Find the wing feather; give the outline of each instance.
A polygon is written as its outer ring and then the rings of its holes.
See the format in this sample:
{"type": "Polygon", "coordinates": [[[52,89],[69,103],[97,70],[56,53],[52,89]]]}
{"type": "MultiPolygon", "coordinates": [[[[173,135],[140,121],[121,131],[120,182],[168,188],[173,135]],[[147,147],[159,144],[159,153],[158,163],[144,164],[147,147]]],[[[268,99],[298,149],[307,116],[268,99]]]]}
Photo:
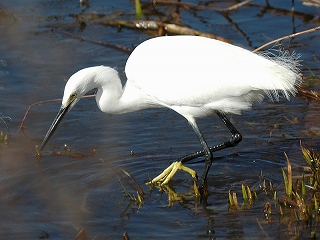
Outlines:
{"type": "Polygon", "coordinates": [[[247,50],[216,40],[206,38],[189,36],[172,36],[170,37],[161,37],[148,40],[137,47],[128,59],[125,70],[128,80],[138,87],[147,94],[153,97],[167,106],[178,106],[201,107],[213,108],[220,104],[230,105],[226,99],[236,99],[249,102],[254,100],[261,99],[261,91],[265,92],[268,96],[277,100],[280,92],[287,98],[295,92],[300,80],[298,72],[271,60],[247,50]],[[252,92],[257,92],[257,94],[249,94],[252,92]]]}

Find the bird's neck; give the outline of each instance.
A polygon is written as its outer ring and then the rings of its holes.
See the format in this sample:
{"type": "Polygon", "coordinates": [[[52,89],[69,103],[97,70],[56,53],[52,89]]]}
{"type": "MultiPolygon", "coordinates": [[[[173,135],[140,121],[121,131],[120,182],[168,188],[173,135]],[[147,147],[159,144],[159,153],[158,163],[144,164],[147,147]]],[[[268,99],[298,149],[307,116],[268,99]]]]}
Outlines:
{"type": "Polygon", "coordinates": [[[118,81],[113,80],[113,83],[109,85],[105,86],[98,85],[97,89],[98,89],[96,96],[96,101],[98,106],[101,111],[112,114],[117,114],[122,112],[121,108],[124,108],[119,103],[123,93],[122,85],[120,81],[120,79],[116,80],[118,81]]]}
{"type": "Polygon", "coordinates": [[[111,114],[120,114],[137,111],[152,107],[161,107],[160,105],[154,104],[154,100],[149,96],[144,93],[141,89],[137,87],[129,80],[123,88],[119,78],[116,85],[114,82],[111,86],[106,86],[98,88],[98,90],[96,98],[97,104],[101,111],[111,114]]]}

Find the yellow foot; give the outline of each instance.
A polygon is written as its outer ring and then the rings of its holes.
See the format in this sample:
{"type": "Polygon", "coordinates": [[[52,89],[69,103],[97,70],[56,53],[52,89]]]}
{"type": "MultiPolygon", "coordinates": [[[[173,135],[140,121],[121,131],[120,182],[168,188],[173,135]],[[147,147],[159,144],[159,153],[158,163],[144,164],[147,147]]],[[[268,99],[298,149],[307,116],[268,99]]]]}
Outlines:
{"type": "Polygon", "coordinates": [[[160,185],[164,185],[168,183],[178,170],[182,170],[188,172],[194,179],[197,175],[196,172],[190,168],[184,166],[181,161],[177,162],[174,162],[159,175],[147,183],[149,184],[160,185]]]}

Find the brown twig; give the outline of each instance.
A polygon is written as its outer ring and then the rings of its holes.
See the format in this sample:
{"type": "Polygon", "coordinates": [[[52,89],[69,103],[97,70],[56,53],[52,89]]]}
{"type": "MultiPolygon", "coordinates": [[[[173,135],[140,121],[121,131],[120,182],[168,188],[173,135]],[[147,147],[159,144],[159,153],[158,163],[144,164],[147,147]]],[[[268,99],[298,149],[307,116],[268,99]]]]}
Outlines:
{"type": "Polygon", "coordinates": [[[23,118],[18,130],[19,131],[24,129],[24,123],[28,114],[32,107],[33,107],[37,105],[44,104],[42,103],[55,102],[63,100],[61,99],[50,99],[52,100],[47,100],[34,103],[29,106],[23,118]]]}
{"type": "Polygon", "coordinates": [[[140,190],[139,192],[143,194],[144,195],[145,194],[139,183],[137,181],[129,172],[124,169],[121,169],[123,172],[125,174],[133,181],[140,190]]]}
{"type": "Polygon", "coordinates": [[[5,126],[7,130],[9,135],[10,135],[10,130],[6,121],[4,120],[8,120],[12,121],[13,120],[9,117],[7,116],[3,116],[0,112],[0,124],[2,122],[5,126]]]}
{"type": "MultiPolygon", "coordinates": [[[[34,106],[39,105],[46,103],[53,102],[62,101],[62,99],[50,99],[52,100],[47,100],[34,103],[29,106],[23,118],[18,130],[19,131],[24,129],[24,123],[28,114],[29,114],[29,112],[34,106]]],[[[95,94],[90,94],[92,95],[88,95],[81,97],[84,98],[90,98],[95,96],[95,94]]]]}
{"type": "Polygon", "coordinates": [[[154,5],[160,4],[158,5],[174,6],[178,6],[182,7],[186,9],[188,9],[192,8],[196,10],[201,10],[206,9],[202,6],[201,6],[194,4],[186,2],[175,1],[159,0],[156,0],[152,1],[154,5]]]}
{"type": "Polygon", "coordinates": [[[247,5],[248,4],[252,1],[254,0],[246,0],[246,1],[238,3],[228,8],[224,9],[220,9],[214,8],[215,11],[220,12],[228,12],[236,10],[243,6],[247,5]]]}
{"type": "Polygon", "coordinates": [[[99,45],[105,46],[111,48],[122,51],[128,53],[130,53],[134,50],[130,48],[129,48],[119,45],[113,44],[106,42],[99,41],[89,40],[77,35],[64,31],[57,30],[57,32],[59,32],[66,35],[71,36],[73,38],[77,39],[81,41],[84,41],[99,45]]]}
{"type": "Polygon", "coordinates": [[[256,220],[256,221],[260,229],[266,238],[269,238],[269,236],[267,232],[266,232],[258,219],[257,217],[256,220]]]}
{"type": "MultiPolygon", "coordinates": [[[[169,6],[175,5],[173,6],[178,6],[182,7],[186,9],[190,9],[191,8],[197,10],[203,10],[208,9],[207,7],[186,2],[174,1],[160,0],[157,0],[153,1],[154,5],[156,5],[157,4],[169,6]]],[[[222,12],[228,12],[236,10],[243,6],[247,5],[248,4],[254,0],[246,0],[243,2],[241,2],[234,5],[225,9],[211,7],[209,8],[215,10],[213,11],[222,12]]]]}
{"type": "MultiPolygon", "coordinates": [[[[317,27],[303,31],[293,34],[288,35],[277,39],[269,42],[261,46],[254,50],[253,51],[253,52],[257,52],[266,47],[267,46],[274,44],[283,40],[284,40],[295,37],[305,34],[310,33],[315,31],[320,30],[320,26],[317,27]]],[[[320,101],[320,93],[317,92],[312,90],[308,90],[300,88],[298,88],[298,95],[305,98],[309,101],[311,100],[314,101],[320,101]]]]}
{"type": "Polygon", "coordinates": [[[74,239],[75,240],[87,240],[87,238],[84,228],[82,228],[78,233],[74,239]]]}
{"type": "Polygon", "coordinates": [[[306,98],[309,102],[311,101],[315,101],[320,102],[320,93],[312,90],[303,89],[299,88],[298,91],[299,96],[302,97],[306,98]]]}
{"type": "Polygon", "coordinates": [[[154,31],[158,34],[159,29],[162,28],[164,29],[166,33],[184,35],[190,35],[203,36],[209,38],[218,39],[218,40],[226,42],[231,43],[231,41],[227,39],[217,35],[208,33],[201,32],[197,30],[184,26],[176,25],[178,24],[168,23],[163,23],[158,21],[148,20],[127,21],[119,20],[116,20],[112,21],[100,21],[99,24],[107,26],[118,27],[124,27],[130,29],[136,29],[148,31],[154,31]]]}
{"type": "Polygon", "coordinates": [[[120,172],[116,170],[113,166],[106,162],[102,159],[99,159],[103,162],[116,174],[118,178],[122,180],[135,191],[139,193],[141,195],[139,196],[144,196],[144,192],[140,185],[138,183],[126,170],[122,169],[121,170],[134,182],[136,186],[135,186],[131,183],[124,177],[122,176],[120,172]]]}
{"type": "Polygon", "coordinates": [[[266,47],[267,46],[274,44],[283,40],[284,40],[295,37],[305,34],[310,33],[315,31],[320,30],[320,26],[317,27],[303,31],[296,33],[292,34],[276,39],[265,44],[254,50],[253,51],[253,52],[257,52],[266,47]]]}

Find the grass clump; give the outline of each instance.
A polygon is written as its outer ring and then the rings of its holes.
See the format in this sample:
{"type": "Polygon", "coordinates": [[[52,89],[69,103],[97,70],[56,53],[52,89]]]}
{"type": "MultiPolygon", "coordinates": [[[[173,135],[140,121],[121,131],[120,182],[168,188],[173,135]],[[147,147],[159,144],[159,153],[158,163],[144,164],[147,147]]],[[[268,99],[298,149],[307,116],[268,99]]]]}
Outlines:
{"type": "MultiPolygon", "coordinates": [[[[259,174],[262,181],[259,191],[263,193],[268,199],[263,206],[263,211],[264,219],[271,227],[275,225],[279,226],[279,232],[295,237],[307,237],[315,239],[318,228],[318,224],[320,215],[320,154],[313,150],[303,147],[300,142],[302,156],[308,166],[298,168],[303,170],[304,174],[294,174],[295,168],[292,167],[288,154],[284,153],[286,158],[287,166],[281,169],[284,185],[278,187],[276,192],[271,181],[268,184],[262,175],[262,170],[259,174]]],[[[258,205],[258,201],[257,192],[251,189],[242,182],[241,190],[243,202],[240,206],[236,192],[229,191],[228,198],[228,206],[229,210],[237,211],[238,210],[250,209],[253,204],[258,205]]],[[[262,225],[259,226],[263,229],[262,225]]]]}

